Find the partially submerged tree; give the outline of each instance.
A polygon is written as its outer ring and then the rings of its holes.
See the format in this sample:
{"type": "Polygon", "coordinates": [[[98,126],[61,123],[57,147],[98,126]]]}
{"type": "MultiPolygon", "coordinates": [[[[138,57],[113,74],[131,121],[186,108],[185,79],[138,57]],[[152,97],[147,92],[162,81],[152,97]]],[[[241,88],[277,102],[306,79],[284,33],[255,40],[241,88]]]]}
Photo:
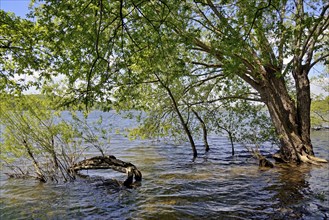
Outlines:
{"type": "Polygon", "coordinates": [[[43,182],[54,181],[69,181],[75,179],[75,174],[71,168],[89,148],[96,148],[104,157],[104,150],[101,141],[103,131],[98,131],[94,129],[87,123],[82,114],[76,116],[75,112],[67,112],[63,115],[63,111],[55,111],[55,104],[44,96],[38,95],[29,95],[15,96],[2,94],[0,97],[0,117],[1,131],[0,136],[1,140],[0,145],[0,166],[5,166],[10,168],[10,175],[24,177],[32,176],[43,182]]]}
{"type": "Polygon", "coordinates": [[[189,18],[188,28],[182,29],[176,25],[176,30],[179,35],[187,38],[195,45],[195,49],[203,51],[205,56],[211,56],[222,68],[226,72],[231,75],[237,75],[256,90],[267,107],[281,142],[280,154],[283,161],[292,162],[305,162],[315,159],[310,137],[310,86],[308,75],[312,67],[319,62],[323,61],[329,56],[328,47],[323,37],[328,34],[326,30],[329,25],[328,6],[325,2],[318,4],[301,1],[253,1],[214,2],[209,0],[184,4],[177,13],[175,17],[182,18],[182,23],[189,18]],[[295,93],[292,97],[286,86],[291,75],[295,83],[295,93]],[[318,57],[314,58],[315,53],[319,53],[318,57]],[[286,64],[285,59],[290,59],[286,64]]]}
{"type": "Polygon", "coordinates": [[[3,128],[1,135],[2,142],[0,143],[1,149],[1,165],[10,166],[11,168],[15,167],[22,171],[21,175],[29,175],[34,176],[41,181],[46,182],[50,180],[69,180],[75,177],[70,173],[68,168],[76,161],[80,155],[81,151],[79,143],[74,140],[79,134],[77,130],[64,121],[56,121],[55,113],[51,108],[50,102],[34,96],[24,97],[16,97],[8,95],[1,95],[0,117],[3,128]]]}
{"type": "MultiPolygon", "coordinates": [[[[209,0],[191,1],[110,1],[100,0],[75,2],[47,0],[34,10],[38,26],[43,27],[45,35],[41,43],[46,50],[39,51],[43,56],[36,56],[52,61],[45,73],[60,73],[67,76],[69,85],[67,90],[78,100],[84,100],[86,104],[96,101],[110,102],[114,100],[122,105],[133,100],[143,100],[151,98],[139,93],[143,90],[134,88],[155,82],[162,84],[162,88],[181,88],[188,106],[200,100],[210,102],[216,96],[212,89],[224,79],[229,83],[234,83],[233,78],[238,77],[248,85],[250,92],[238,96],[244,99],[254,99],[255,95],[267,106],[273,124],[281,142],[280,149],[280,160],[287,162],[311,162],[316,160],[310,138],[310,84],[308,74],[317,63],[322,62],[329,56],[328,49],[329,4],[325,1],[258,1],[213,1],[209,0]],[[189,85],[207,85],[202,88],[188,89],[189,85]],[[287,86],[292,79],[294,88],[291,92],[287,86]]],[[[149,86],[146,90],[160,88],[149,86]]],[[[159,96],[154,102],[162,102],[159,96]]],[[[175,96],[175,101],[184,99],[175,96]]]]}

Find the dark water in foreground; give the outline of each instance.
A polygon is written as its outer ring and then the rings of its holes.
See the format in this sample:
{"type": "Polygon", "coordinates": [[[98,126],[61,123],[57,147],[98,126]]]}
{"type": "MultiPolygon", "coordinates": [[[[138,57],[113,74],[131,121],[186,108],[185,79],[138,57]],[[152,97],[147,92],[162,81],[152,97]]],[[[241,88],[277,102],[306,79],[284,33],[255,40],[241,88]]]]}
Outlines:
{"type": "MultiPolygon", "coordinates": [[[[209,153],[203,154],[202,146],[199,147],[200,156],[192,163],[189,146],[170,146],[160,142],[144,141],[135,141],[131,142],[119,135],[114,134],[112,138],[109,151],[118,158],[135,164],[143,173],[142,186],[133,190],[106,185],[100,180],[81,179],[75,182],[63,184],[42,184],[32,180],[7,179],[5,175],[1,174],[0,203],[0,219],[148,219],[329,219],[329,166],[303,166],[298,169],[291,167],[279,167],[266,171],[259,171],[257,164],[241,146],[236,145],[236,156],[232,159],[229,143],[225,137],[212,136],[210,139],[211,149],[209,153]]],[[[317,156],[329,159],[329,133],[325,131],[317,131],[312,134],[312,139],[317,156]]],[[[124,181],[126,175],[109,170],[107,171],[89,171],[88,174],[94,177],[113,178],[124,181]]],[[[267,146],[266,151],[271,152],[277,150],[267,146]]]]}

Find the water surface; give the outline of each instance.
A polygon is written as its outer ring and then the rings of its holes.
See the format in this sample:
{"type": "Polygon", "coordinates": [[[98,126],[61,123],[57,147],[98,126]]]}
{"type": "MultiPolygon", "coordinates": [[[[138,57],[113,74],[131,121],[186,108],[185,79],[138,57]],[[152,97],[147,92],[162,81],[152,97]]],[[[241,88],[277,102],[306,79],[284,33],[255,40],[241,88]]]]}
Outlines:
{"type": "MultiPolygon", "coordinates": [[[[130,141],[121,135],[112,132],[112,138],[107,151],[122,160],[132,162],[143,172],[143,179],[141,187],[129,189],[110,184],[112,178],[122,181],[127,177],[123,174],[111,170],[91,171],[86,172],[91,178],[78,180],[74,182],[61,184],[43,184],[33,180],[8,179],[1,171],[0,206],[0,219],[150,219],[329,219],[329,166],[305,166],[297,167],[281,166],[265,171],[258,170],[257,163],[241,145],[236,145],[236,156],[232,158],[230,144],[226,137],[211,136],[209,141],[211,150],[205,154],[201,142],[198,144],[199,157],[193,162],[189,145],[175,146],[160,142],[147,140],[140,140],[130,141]]],[[[329,143],[327,131],[317,131],[312,133],[312,139],[317,156],[329,159],[329,143]]],[[[107,120],[111,120],[113,126],[124,126],[133,122],[129,120],[123,120],[118,116],[111,113],[102,113],[107,120]]],[[[276,148],[266,145],[261,148],[264,153],[274,152],[276,148]]],[[[95,119],[99,112],[93,114],[90,120],[95,119]]]]}

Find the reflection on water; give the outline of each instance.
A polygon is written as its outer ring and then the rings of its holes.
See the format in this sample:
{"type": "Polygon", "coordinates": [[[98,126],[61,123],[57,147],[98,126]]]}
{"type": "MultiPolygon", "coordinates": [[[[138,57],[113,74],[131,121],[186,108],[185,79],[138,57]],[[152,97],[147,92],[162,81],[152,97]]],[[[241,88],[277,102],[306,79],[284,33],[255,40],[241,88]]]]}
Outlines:
{"type": "MultiPolygon", "coordinates": [[[[211,138],[211,152],[202,155],[202,146],[200,146],[200,156],[192,163],[189,146],[169,146],[162,143],[149,141],[138,141],[130,142],[122,136],[117,135],[112,140],[109,151],[118,158],[132,162],[143,172],[142,186],[135,189],[127,189],[120,186],[110,179],[114,178],[122,181],[127,177],[123,174],[105,170],[95,171],[86,171],[90,178],[79,180],[75,182],[64,184],[42,184],[32,180],[26,180],[8,179],[1,173],[0,204],[0,219],[150,219],[324,219],[329,218],[329,180],[328,165],[320,166],[303,166],[298,168],[286,166],[278,166],[267,171],[259,171],[257,164],[242,147],[237,145],[236,157],[231,158],[230,143],[224,138],[216,136],[211,138]]],[[[318,156],[328,159],[329,146],[328,133],[313,133],[313,143],[318,156]]],[[[266,151],[272,152],[276,150],[268,146],[266,151]]]]}

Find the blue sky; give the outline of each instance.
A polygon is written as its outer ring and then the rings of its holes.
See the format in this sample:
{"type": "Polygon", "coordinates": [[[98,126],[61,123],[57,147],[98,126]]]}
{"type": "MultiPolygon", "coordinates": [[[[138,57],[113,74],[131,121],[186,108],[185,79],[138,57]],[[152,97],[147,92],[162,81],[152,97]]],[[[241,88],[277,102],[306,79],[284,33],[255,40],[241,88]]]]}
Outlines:
{"type": "Polygon", "coordinates": [[[31,0],[0,0],[0,9],[5,10],[3,11],[7,11],[14,12],[17,16],[24,17],[28,12],[28,8],[30,1],[31,0]]]}

